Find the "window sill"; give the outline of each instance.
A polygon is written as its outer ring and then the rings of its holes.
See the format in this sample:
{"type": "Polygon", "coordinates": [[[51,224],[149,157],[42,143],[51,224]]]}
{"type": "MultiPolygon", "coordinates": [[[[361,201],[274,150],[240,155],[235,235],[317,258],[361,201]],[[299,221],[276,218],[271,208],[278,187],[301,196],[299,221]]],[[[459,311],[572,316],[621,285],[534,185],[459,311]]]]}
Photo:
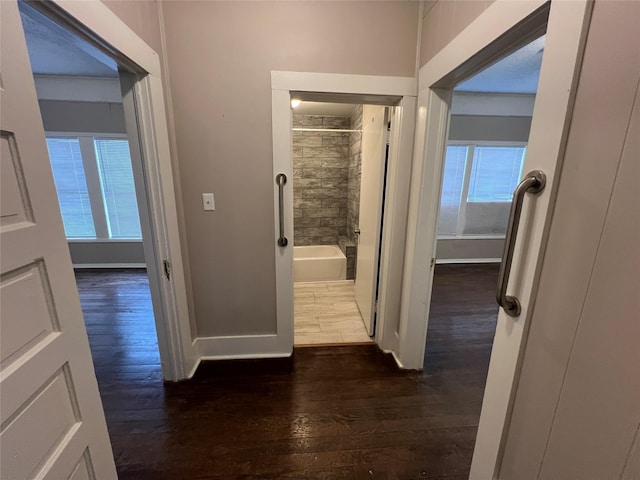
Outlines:
{"type": "Polygon", "coordinates": [[[92,239],[68,238],[67,241],[69,243],[142,243],[143,240],[141,238],[121,239],[122,238],[114,239],[92,239]]]}
{"type": "Polygon", "coordinates": [[[494,235],[438,235],[437,240],[505,240],[505,234],[496,234],[494,235]]]}

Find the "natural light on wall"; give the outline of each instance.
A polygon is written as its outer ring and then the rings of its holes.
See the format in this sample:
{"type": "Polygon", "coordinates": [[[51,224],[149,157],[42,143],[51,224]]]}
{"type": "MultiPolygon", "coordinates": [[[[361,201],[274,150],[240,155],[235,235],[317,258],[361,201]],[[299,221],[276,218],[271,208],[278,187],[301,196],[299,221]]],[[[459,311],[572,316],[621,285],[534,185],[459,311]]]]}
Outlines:
{"type": "Polygon", "coordinates": [[[511,144],[466,143],[448,145],[446,153],[438,233],[440,237],[476,235],[497,236],[504,236],[512,194],[521,176],[526,146],[511,144]]]}
{"type": "Polygon", "coordinates": [[[124,139],[87,136],[65,137],[50,136],[46,139],[66,235],[68,239],[94,239],[98,240],[121,239],[141,239],[141,231],[130,156],[128,142],[124,139]]]}

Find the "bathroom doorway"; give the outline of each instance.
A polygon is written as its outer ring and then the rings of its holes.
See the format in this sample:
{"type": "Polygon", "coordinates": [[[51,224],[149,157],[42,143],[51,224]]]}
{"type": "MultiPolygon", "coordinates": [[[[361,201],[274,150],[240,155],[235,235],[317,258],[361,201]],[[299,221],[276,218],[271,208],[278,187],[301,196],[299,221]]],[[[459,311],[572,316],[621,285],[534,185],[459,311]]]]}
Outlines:
{"type": "Polygon", "coordinates": [[[383,208],[391,107],[376,105],[306,101],[293,97],[291,101],[292,113],[293,185],[293,214],[294,346],[357,343],[371,343],[375,332],[375,324],[383,208]]]}
{"type": "MultiPolygon", "coordinates": [[[[277,352],[290,352],[294,345],[341,344],[353,342],[374,342],[385,351],[394,352],[398,345],[403,253],[405,240],[414,127],[417,84],[415,78],[325,74],[273,71],[272,76],[272,117],[274,156],[274,186],[277,313],[277,335],[264,340],[277,352]],[[310,259],[299,247],[319,247],[315,252],[324,257],[338,256],[345,274],[337,280],[323,280],[342,284],[326,284],[321,293],[310,292],[311,286],[299,284],[294,289],[294,272],[298,282],[319,279],[301,276],[300,259],[310,259]],[[307,142],[308,153],[321,146],[321,140],[313,139],[314,132],[294,129],[328,129],[353,130],[333,133],[343,133],[349,138],[325,140],[326,144],[341,143],[343,158],[339,164],[314,160],[319,178],[305,182],[304,168],[298,168],[305,149],[298,143],[307,142]],[[329,181],[342,167],[344,176],[341,180],[342,192],[330,192],[342,197],[341,203],[326,199],[326,209],[333,201],[345,216],[336,220],[325,220],[325,226],[314,224],[314,216],[332,212],[322,212],[322,203],[313,205],[303,201],[322,193],[323,186],[329,190],[337,187],[329,181]],[[370,136],[375,159],[374,168],[379,183],[371,190],[373,199],[363,201],[360,197],[369,194],[362,188],[354,189],[354,182],[367,175],[362,162],[358,173],[356,149],[367,146],[370,136]],[[305,309],[310,316],[332,314],[336,323],[352,320],[338,336],[321,335],[322,340],[312,340],[306,334],[328,332],[317,319],[311,317],[307,333],[294,328],[294,311],[300,316],[305,309]],[[301,100],[298,109],[306,103],[350,105],[343,114],[348,120],[309,118],[300,120],[291,100],[301,100]],[[329,311],[321,305],[300,307],[300,300],[315,301],[316,296],[329,299],[331,293],[348,304],[335,306],[329,311]],[[305,236],[329,234],[320,245],[299,245],[305,242],[305,236]],[[373,215],[362,214],[364,204],[373,208],[373,215]],[[362,279],[366,279],[361,298],[357,294],[362,279]],[[338,232],[327,230],[333,222],[338,225],[338,232]],[[305,192],[296,181],[301,179],[309,190],[305,192]],[[321,211],[303,213],[300,206],[321,211]],[[368,270],[362,263],[364,259],[369,262],[369,275],[362,275],[368,270]],[[373,217],[370,230],[364,217],[373,217]],[[297,263],[294,268],[294,250],[297,246],[297,263]],[[366,229],[370,240],[363,242],[366,229]],[[361,109],[362,126],[357,125],[361,109]],[[302,136],[294,141],[294,133],[302,136]],[[347,269],[353,278],[347,279],[347,269]],[[368,247],[369,254],[361,253],[368,247]]],[[[319,112],[309,111],[310,116],[320,116],[319,112]]],[[[334,147],[332,155],[339,155],[334,147]]]]}

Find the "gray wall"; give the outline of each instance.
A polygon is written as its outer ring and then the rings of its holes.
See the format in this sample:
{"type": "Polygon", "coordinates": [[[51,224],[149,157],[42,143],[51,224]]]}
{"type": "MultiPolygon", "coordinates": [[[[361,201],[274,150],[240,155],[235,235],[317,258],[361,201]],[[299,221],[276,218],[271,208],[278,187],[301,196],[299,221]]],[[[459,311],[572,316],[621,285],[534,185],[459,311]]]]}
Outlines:
{"type": "Polygon", "coordinates": [[[419,65],[423,66],[492,4],[494,0],[428,0],[424,1],[423,20],[420,41],[420,52],[419,65]]]}
{"type": "Polygon", "coordinates": [[[276,332],[276,304],[273,188],[270,71],[277,70],[401,76],[414,77],[420,2],[401,1],[221,2],[162,2],[170,80],[170,91],[184,204],[185,231],[187,236],[198,336],[270,334],[276,332]],[[217,209],[213,216],[202,212],[201,192],[215,192],[217,209]]]}
{"type": "MultiPolygon", "coordinates": [[[[299,246],[312,245],[338,245],[338,237],[346,234],[347,218],[347,194],[349,151],[349,133],[327,132],[293,132],[293,161],[294,165],[293,182],[294,204],[294,244],[299,246]]],[[[305,115],[293,114],[293,126],[323,129],[349,129],[349,117],[305,115]]]]}
{"type": "Polygon", "coordinates": [[[125,134],[126,130],[122,103],[61,101],[55,100],[39,100],[39,103],[45,131],[60,132],[116,133],[125,134]]]}
{"type": "MultiPolygon", "coordinates": [[[[91,133],[113,133],[122,134],[126,133],[122,103],[61,101],[53,100],[39,100],[39,103],[45,131],[52,132],[91,133]]],[[[73,265],[81,266],[87,264],[91,265],[106,264],[144,264],[145,260],[142,246],[142,242],[77,242],[69,241],[69,247],[73,265]]]]}
{"type": "Polygon", "coordinates": [[[142,242],[119,242],[69,242],[69,248],[73,264],[77,266],[87,265],[130,264],[145,264],[145,260],[142,242]]]}
{"type": "MultiPolygon", "coordinates": [[[[347,215],[347,236],[353,243],[357,245],[357,237],[353,230],[358,229],[361,180],[361,161],[362,145],[361,147],[362,136],[362,132],[353,132],[350,134],[349,155],[349,169],[348,192],[347,215]]],[[[362,130],[362,124],[363,106],[359,104],[353,112],[350,119],[351,129],[358,130],[362,130]]]]}
{"type": "Polygon", "coordinates": [[[449,140],[470,141],[502,141],[527,142],[531,125],[531,117],[515,116],[491,116],[469,115],[452,115],[450,121],[449,140]]]}
{"type": "Polygon", "coordinates": [[[476,260],[501,259],[504,243],[504,239],[500,238],[471,239],[455,238],[450,239],[441,239],[437,241],[436,252],[436,259],[441,263],[447,263],[447,261],[470,260],[476,260]]]}

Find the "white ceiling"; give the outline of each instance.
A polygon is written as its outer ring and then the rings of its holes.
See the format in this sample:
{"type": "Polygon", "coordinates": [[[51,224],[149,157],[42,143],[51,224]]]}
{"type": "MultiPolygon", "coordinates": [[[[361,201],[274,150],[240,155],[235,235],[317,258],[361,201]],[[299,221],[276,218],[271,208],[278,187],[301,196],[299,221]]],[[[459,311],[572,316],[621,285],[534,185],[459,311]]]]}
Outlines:
{"type": "Polygon", "coordinates": [[[545,37],[544,35],[515,52],[499,61],[467,80],[456,86],[455,91],[494,93],[505,93],[536,94],[544,47],[545,37]]]}
{"type": "Polygon", "coordinates": [[[356,106],[355,104],[340,103],[318,102],[304,101],[296,108],[292,111],[297,114],[312,115],[344,116],[350,116],[356,106]]]}
{"type": "Polygon", "coordinates": [[[40,75],[54,75],[100,77],[118,77],[117,64],[109,57],[94,47],[57,24],[24,2],[19,2],[20,11],[33,73],[40,75]]]}

